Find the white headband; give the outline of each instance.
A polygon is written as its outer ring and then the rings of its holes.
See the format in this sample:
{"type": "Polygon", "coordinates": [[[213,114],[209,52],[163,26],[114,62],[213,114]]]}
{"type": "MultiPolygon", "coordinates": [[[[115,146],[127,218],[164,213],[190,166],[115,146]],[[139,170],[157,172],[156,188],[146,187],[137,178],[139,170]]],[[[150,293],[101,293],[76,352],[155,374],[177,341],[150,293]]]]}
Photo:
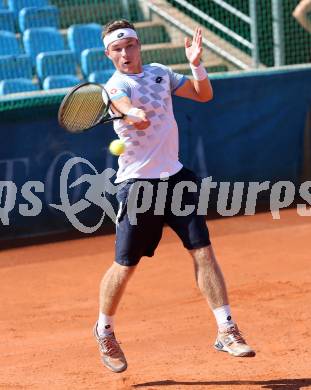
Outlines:
{"type": "Polygon", "coordinates": [[[138,39],[138,37],[136,31],[130,28],[120,28],[110,33],[104,37],[104,45],[106,49],[108,48],[109,44],[110,44],[115,41],[127,38],[134,38],[138,39]]]}

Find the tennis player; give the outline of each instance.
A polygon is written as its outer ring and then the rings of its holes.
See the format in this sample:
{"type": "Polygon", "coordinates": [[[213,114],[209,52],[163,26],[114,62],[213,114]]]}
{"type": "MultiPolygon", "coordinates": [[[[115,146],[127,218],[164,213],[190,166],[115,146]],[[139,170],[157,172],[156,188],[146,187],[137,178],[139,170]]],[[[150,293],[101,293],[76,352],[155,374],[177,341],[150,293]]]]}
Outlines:
{"type": "MultiPolygon", "coordinates": [[[[106,54],[114,64],[116,71],[106,84],[106,88],[116,108],[127,115],[127,119],[114,121],[114,128],[118,136],[126,144],[126,152],[120,156],[116,182],[124,184],[117,195],[119,203],[119,209],[116,227],[116,237],[115,260],[103,277],[100,287],[100,301],[99,318],[94,327],[94,334],[98,343],[103,364],[113,372],[121,372],[127,369],[127,361],[115,337],[114,316],[127,284],[134,272],[142,256],[152,256],[161,238],[164,223],[168,224],[178,235],[194,260],[195,275],[198,286],[214,314],[218,325],[218,333],[215,344],[217,350],[227,352],[234,356],[254,356],[255,352],[245,342],[231,314],[224,278],[215,257],[209,237],[209,233],[204,217],[194,212],[186,216],[176,216],[173,212],[168,200],[172,198],[173,189],[176,184],[182,181],[198,182],[196,175],[182,165],[178,158],[178,128],[173,114],[172,101],[172,94],[204,103],[213,98],[213,91],[206,72],[200,61],[202,50],[202,31],[197,27],[191,43],[189,38],[185,38],[185,53],[194,78],[189,78],[174,72],[168,67],[157,63],[142,65],[140,41],[133,25],[124,19],[107,24],[102,35],[106,54]],[[164,215],[157,215],[152,207],[147,211],[138,215],[136,225],[130,223],[127,207],[130,188],[136,181],[147,181],[156,185],[165,178],[168,186],[164,215]]],[[[185,191],[182,200],[188,205],[196,205],[198,201],[198,194],[185,191]]]]}

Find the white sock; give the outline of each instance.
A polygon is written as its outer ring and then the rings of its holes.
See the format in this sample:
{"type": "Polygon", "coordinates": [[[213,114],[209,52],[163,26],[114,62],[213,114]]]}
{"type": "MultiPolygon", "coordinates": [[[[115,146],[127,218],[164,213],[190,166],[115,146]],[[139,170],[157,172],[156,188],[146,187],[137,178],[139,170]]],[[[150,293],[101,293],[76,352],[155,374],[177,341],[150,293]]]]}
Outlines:
{"type": "Polygon", "coordinates": [[[97,327],[97,329],[99,336],[106,336],[114,332],[114,317],[112,316],[108,316],[103,313],[100,310],[99,315],[99,317],[97,327]]]}
{"type": "Polygon", "coordinates": [[[214,315],[219,329],[222,330],[229,327],[233,325],[234,323],[232,320],[230,306],[228,305],[224,305],[213,310],[214,315]]]}

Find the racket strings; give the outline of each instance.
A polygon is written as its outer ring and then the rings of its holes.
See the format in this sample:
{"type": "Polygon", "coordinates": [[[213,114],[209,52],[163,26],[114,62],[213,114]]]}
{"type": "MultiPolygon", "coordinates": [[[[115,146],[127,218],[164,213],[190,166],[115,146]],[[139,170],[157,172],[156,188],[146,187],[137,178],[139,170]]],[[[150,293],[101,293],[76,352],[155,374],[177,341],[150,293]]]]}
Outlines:
{"type": "Polygon", "coordinates": [[[66,128],[75,131],[83,130],[93,126],[102,118],[106,107],[102,97],[102,90],[99,86],[87,85],[78,89],[73,93],[71,94],[63,111],[62,116],[62,121],[66,128]]]}

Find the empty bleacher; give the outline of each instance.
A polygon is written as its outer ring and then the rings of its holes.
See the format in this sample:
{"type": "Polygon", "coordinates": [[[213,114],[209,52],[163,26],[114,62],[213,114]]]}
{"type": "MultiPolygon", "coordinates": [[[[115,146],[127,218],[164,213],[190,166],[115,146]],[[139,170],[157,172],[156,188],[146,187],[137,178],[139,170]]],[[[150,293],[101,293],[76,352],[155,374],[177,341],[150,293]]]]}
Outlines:
{"type": "Polygon", "coordinates": [[[23,8],[30,7],[40,7],[49,5],[49,4],[48,0],[8,0],[8,8],[15,13],[15,14],[17,18],[19,13],[23,8]]]}
{"type": "Polygon", "coordinates": [[[81,55],[81,67],[82,73],[86,76],[93,72],[105,70],[113,68],[113,66],[111,62],[105,54],[103,49],[95,48],[90,48],[92,49],[87,49],[82,52],[81,55]]]}
{"type": "Polygon", "coordinates": [[[91,48],[99,48],[103,51],[103,45],[101,37],[102,30],[102,26],[96,23],[91,23],[89,24],[78,24],[70,26],[67,33],[68,46],[75,54],[78,61],[80,62],[81,58],[81,54],[83,50],[91,48]]]}
{"type": "Polygon", "coordinates": [[[102,26],[111,20],[125,18],[134,22],[140,22],[145,20],[145,18],[137,0],[105,0],[101,1],[95,0],[89,0],[85,1],[77,0],[50,0],[50,4],[57,6],[60,10],[61,28],[66,29],[75,24],[99,23],[102,26]]]}
{"type": "Polygon", "coordinates": [[[1,56],[0,65],[0,80],[10,79],[15,78],[25,78],[32,79],[32,65],[30,57],[26,55],[22,54],[23,55],[13,55],[1,56]]]}
{"type": "MultiPolygon", "coordinates": [[[[96,0],[89,0],[85,3],[80,0],[0,0],[0,81],[10,80],[10,83],[2,83],[1,94],[16,92],[26,90],[65,88],[84,81],[104,83],[110,78],[114,71],[114,67],[111,61],[105,56],[101,36],[103,24],[114,18],[127,18],[134,22],[142,44],[142,57],[144,63],[157,62],[169,65],[176,71],[183,73],[189,73],[189,68],[185,55],[183,43],[174,39],[166,24],[159,20],[146,20],[137,0],[106,0],[100,3],[96,0]],[[15,81],[20,78],[22,83],[15,81]]],[[[223,71],[227,68],[212,56],[209,60],[209,71],[223,71]]]]}
{"type": "Polygon", "coordinates": [[[18,21],[19,23],[19,28],[22,33],[29,28],[40,27],[53,27],[58,29],[60,25],[59,18],[59,11],[57,7],[53,6],[46,6],[42,7],[27,7],[22,9],[19,13],[18,21]]]}
{"type": "MultiPolygon", "coordinates": [[[[87,51],[94,48],[100,50],[103,56],[103,48],[101,36],[102,30],[102,24],[94,23],[94,15],[105,14],[106,22],[113,17],[123,17],[122,1],[107,1],[100,7],[97,2],[82,5],[80,1],[62,1],[56,2],[45,0],[0,0],[0,78],[1,84],[0,95],[42,89],[49,89],[69,87],[89,78],[95,81],[107,80],[113,72],[110,61],[104,56],[101,66],[96,67],[94,61],[101,57],[87,51]],[[81,55],[85,50],[85,67],[80,69],[81,55]],[[64,30],[59,29],[65,25],[70,28],[64,30]],[[84,24],[76,24],[80,21],[84,24]]],[[[99,22],[105,22],[100,17],[99,22]]]]}
{"type": "Polygon", "coordinates": [[[22,48],[21,48],[18,40],[15,34],[9,31],[2,31],[1,29],[0,34],[0,56],[13,55],[17,55],[22,54],[22,48]]]}
{"type": "Polygon", "coordinates": [[[6,31],[15,32],[15,21],[14,12],[10,10],[6,9],[5,9],[0,6],[0,30],[2,31],[6,31]]]}
{"type": "Polygon", "coordinates": [[[15,79],[9,79],[0,81],[0,95],[10,94],[14,93],[27,92],[37,91],[40,89],[38,84],[37,83],[33,83],[32,80],[23,78],[19,78],[15,79]]]}
{"type": "Polygon", "coordinates": [[[80,79],[76,76],[71,74],[68,75],[64,74],[63,75],[53,76],[49,76],[45,78],[42,84],[44,90],[72,87],[80,83],[80,79]]]}
{"type": "Polygon", "coordinates": [[[77,71],[76,62],[74,53],[68,50],[64,50],[60,51],[42,53],[39,53],[36,59],[36,71],[39,78],[42,82],[45,78],[49,76],[72,75],[76,75],[77,71]]]}
{"type": "Polygon", "coordinates": [[[42,27],[40,28],[31,28],[26,30],[23,35],[23,40],[25,51],[31,58],[34,65],[36,64],[37,55],[43,52],[49,52],[56,51],[65,50],[65,46],[63,38],[60,32],[56,28],[50,27],[42,27]]]}

